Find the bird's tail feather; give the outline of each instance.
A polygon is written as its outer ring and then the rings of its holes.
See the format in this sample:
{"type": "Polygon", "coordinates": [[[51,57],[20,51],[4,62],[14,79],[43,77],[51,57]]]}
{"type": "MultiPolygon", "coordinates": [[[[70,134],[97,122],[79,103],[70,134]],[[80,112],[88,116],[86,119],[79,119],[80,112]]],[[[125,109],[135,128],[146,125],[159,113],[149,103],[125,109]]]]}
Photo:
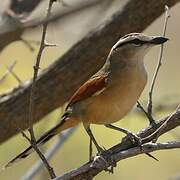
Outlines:
{"type": "MultiPolygon", "coordinates": [[[[62,131],[71,127],[73,127],[79,123],[78,120],[70,117],[69,116],[68,120],[66,116],[63,116],[60,123],[58,124],[43,135],[37,140],[36,144],[39,146],[44,144],[53,137],[62,131]]],[[[34,151],[32,147],[33,146],[29,146],[28,148],[14,158],[5,165],[4,168],[10,167],[11,166],[15,163],[20,161],[20,160],[24,159],[28,156],[34,151]]]]}

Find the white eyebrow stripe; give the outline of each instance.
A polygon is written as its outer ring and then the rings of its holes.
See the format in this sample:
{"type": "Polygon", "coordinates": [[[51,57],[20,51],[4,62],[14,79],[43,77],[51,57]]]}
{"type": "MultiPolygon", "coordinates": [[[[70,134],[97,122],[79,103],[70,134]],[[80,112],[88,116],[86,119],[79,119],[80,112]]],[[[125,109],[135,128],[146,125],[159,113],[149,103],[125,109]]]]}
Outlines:
{"type": "Polygon", "coordinates": [[[148,43],[148,41],[145,41],[138,38],[135,38],[128,41],[125,41],[119,44],[118,44],[113,48],[116,49],[124,45],[130,43],[134,43],[132,42],[137,40],[143,44],[148,43]]]}

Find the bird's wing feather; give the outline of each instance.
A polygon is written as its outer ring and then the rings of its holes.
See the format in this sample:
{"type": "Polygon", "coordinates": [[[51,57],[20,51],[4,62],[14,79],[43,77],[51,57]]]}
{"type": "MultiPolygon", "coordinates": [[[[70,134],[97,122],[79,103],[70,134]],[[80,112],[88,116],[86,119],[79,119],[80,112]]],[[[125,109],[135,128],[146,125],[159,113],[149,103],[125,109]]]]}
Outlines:
{"type": "Polygon", "coordinates": [[[81,86],[74,94],[70,99],[68,106],[70,106],[75,103],[90,97],[98,93],[99,91],[102,92],[102,90],[106,87],[107,83],[107,75],[102,75],[104,76],[95,76],[90,79],[81,86]]]}

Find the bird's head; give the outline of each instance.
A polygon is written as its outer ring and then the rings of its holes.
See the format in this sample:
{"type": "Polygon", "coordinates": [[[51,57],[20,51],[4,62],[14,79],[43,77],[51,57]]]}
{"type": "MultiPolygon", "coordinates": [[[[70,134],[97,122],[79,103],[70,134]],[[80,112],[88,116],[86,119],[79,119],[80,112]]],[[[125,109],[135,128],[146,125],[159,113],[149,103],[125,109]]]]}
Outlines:
{"type": "Polygon", "coordinates": [[[124,36],[113,46],[112,51],[122,54],[125,56],[130,58],[130,57],[134,58],[135,57],[144,57],[144,56],[148,51],[151,47],[165,43],[168,39],[168,38],[160,36],[148,36],[141,33],[132,33],[124,36]]]}

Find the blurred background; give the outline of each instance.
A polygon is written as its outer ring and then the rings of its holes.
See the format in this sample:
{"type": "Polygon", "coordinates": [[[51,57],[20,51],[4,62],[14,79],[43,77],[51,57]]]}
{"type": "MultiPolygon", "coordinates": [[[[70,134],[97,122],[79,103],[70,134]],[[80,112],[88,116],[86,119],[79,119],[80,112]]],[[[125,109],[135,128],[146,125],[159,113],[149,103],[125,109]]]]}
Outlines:
{"type": "MultiPolygon", "coordinates": [[[[126,1],[120,0],[116,0],[111,2],[102,4],[84,11],[77,13],[70,17],[66,18],[62,21],[51,24],[48,29],[47,36],[47,42],[58,45],[56,47],[46,48],[43,54],[40,67],[41,71],[46,68],[69,49],[71,46],[99,24],[100,24],[110,17],[117,8],[122,8],[126,1]]],[[[180,38],[179,34],[180,30],[180,4],[176,4],[170,11],[171,18],[169,19],[167,31],[167,36],[170,40],[165,46],[163,58],[163,63],[156,84],[154,95],[154,106],[156,110],[161,109],[155,113],[157,119],[164,116],[174,110],[180,99],[180,84],[179,80],[180,72],[180,61],[179,57],[180,49],[180,38]],[[162,105],[168,108],[161,108],[162,105]]],[[[123,179],[130,180],[149,180],[153,179],[158,180],[167,180],[178,179],[178,174],[180,180],[180,152],[178,148],[177,150],[161,151],[151,153],[160,160],[157,162],[145,155],[142,155],[119,162],[117,167],[113,175],[103,172],[94,178],[98,180],[107,180],[111,178],[115,180],[123,179]]],[[[33,48],[33,51],[21,41],[14,42],[8,45],[0,54],[0,77],[2,77],[6,71],[6,67],[17,61],[13,70],[22,81],[32,78],[34,64],[38,50],[41,33],[42,28],[37,28],[23,34],[23,39],[27,40],[33,48]]],[[[88,152],[89,138],[81,125],[69,138],[53,157],[50,162],[57,175],[60,175],[87,162],[88,158],[88,152]]],[[[17,135],[0,145],[0,168],[25,148],[29,143],[20,135],[17,135]]],[[[38,159],[36,154],[34,153],[23,161],[17,164],[12,167],[0,172],[0,179],[6,180],[15,179],[20,179],[38,159]]],[[[99,143],[105,147],[108,148],[119,142],[123,136],[122,134],[100,126],[93,125],[92,129],[99,143]]],[[[134,132],[137,132],[148,125],[148,120],[139,113],[135,106],[131,113],[116,125],[126,128],[134,132]]],[[[159,49],[158,47],[151,50],[146,57],[146,66],[149,76],[149,82],[140,99],[141,104],[146,105],[148,92],[151,80],[158,58],[159,49]]],[[[38,137],[57,122],[63,110],[63,106],[48,115],[39,123],[35,125],[35,132],[38,137]]],[[[164,22],[164,14],[143,32],[149,35],[161,35],[164,22]]],[[[10,73],[0,84],[0,93],[6,92],[19,85],[16,80],[10,73]]],[[[30,19],[44,17],[48,1],[43,1],[33,12],[28,18],[30,19]]],[[[161,137],[159,141],[163,142],[176,139],[180,139],[180,129],[178,128],[161,137]]],[[[65,8],[72,8],[75,1],[69,0],[65,6],[61,2],[57,2],[53,7],[53,12],[61,10],[65,8]]],[[[46,171],[43,168],[38,175],[33,178],[34,180],[47,179],[46,171]]],[[[42,147],[42,151],[46,150],[55,142],[56,138],[42,147]]],[[[5,1],[0,4],[2,11],[7,5],[5,1]]]]}

